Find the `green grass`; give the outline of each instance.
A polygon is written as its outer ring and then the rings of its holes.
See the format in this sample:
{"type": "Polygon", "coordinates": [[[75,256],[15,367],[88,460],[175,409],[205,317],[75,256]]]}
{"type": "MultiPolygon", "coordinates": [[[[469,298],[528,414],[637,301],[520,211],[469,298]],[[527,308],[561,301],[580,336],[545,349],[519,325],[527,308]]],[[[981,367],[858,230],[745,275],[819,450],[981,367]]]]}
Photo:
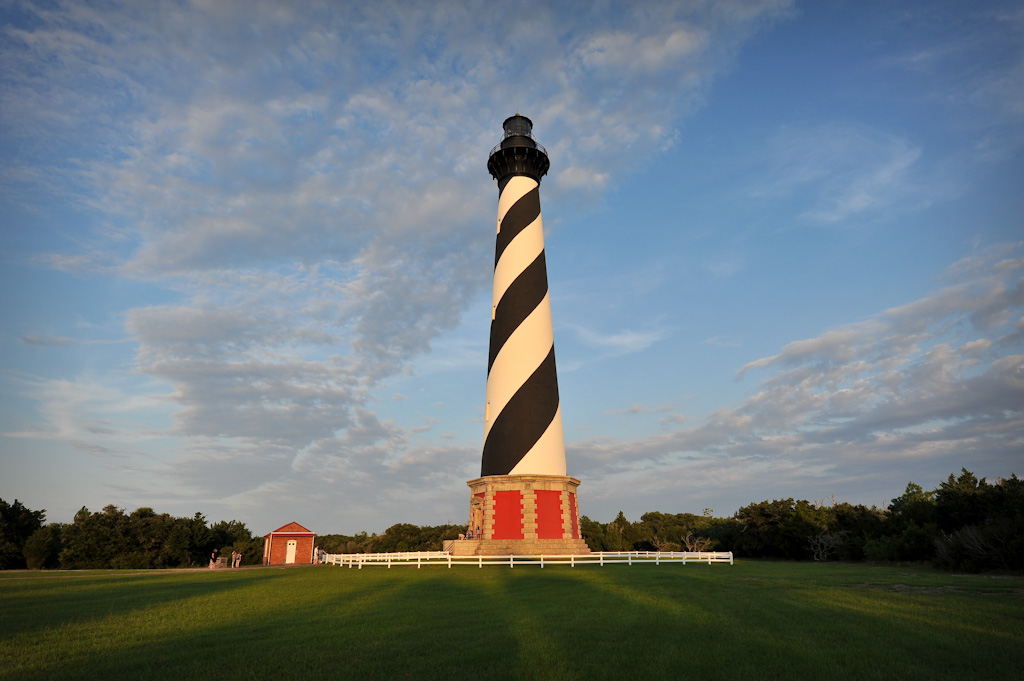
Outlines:
{"type": "Polygon", "coordinates": [[[353,569],[332,567],[172,572],[0,573],[0,680],[111,679],[270,679],[293,678],[402,679],[814,679],[1015,679],[1024,671],[1024,577],[956,576],[927,569],[835,564],[821,565],[738,561],[736,565],[539,567],[375,568],[353,569]]]}

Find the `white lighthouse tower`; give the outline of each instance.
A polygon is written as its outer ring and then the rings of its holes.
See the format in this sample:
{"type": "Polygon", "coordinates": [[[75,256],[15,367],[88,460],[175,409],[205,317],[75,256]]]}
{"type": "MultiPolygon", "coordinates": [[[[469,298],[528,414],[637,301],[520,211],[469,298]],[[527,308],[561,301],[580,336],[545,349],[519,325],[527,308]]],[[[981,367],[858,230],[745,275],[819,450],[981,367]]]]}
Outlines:
{"type": "Polygon", "coordinates": [[[577,492],[580,481],[567,475],[539,195],[539,183],[550,167],[546,150],[533,139],[531,120],[518,114],[504,120],[502,141],[489,153],[488,170],[497,182],[499,193],[481,477],[468,482],[472,494],[468,541],[456,542],[456,552],[481,555],[585,553],[589,552],[580,535],[577,492]]]}

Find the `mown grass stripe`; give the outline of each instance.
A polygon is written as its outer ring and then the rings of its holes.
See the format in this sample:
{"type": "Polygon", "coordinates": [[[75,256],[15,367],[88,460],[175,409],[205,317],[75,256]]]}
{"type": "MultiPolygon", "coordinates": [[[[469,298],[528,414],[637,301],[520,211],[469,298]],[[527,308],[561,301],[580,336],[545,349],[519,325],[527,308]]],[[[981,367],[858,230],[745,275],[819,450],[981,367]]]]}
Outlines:
{"type": "Polygon", "coordinates": [[[732,566],[557,566],[450,570],[432,566],[417,570],[353,570],[332,567],[183,573],[0,574],[0,680],[220,678],[265,679],[300,676],[358,679],[658,679],[717,678],[856,679],[1015,678],[1024,661],[1024,577],[960,576],[920,568],[742,562],[732,566]]]}

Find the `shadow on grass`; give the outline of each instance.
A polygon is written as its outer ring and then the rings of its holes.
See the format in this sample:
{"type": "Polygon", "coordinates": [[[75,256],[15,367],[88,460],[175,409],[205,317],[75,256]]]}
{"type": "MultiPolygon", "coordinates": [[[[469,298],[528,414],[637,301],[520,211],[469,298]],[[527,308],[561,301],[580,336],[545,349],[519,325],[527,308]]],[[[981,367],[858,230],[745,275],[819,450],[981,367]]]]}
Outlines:
{"type": "Polygon", "coordinates": [[[111,572],[87,576],[69,575],[62,581],[52,576],[40,581],[12,580],[0,584],[0,637],[16,632],[23,633],[105,617],[116,616],[142,608],[186,599],[206,597],[248,587],[255,583],[282,578],[279,571],[252,571],[238,572],[197,570],[185,572],[161,572],[120,574],[111,572]]]}
{"type": "Polygon", "coordinates": [[[39,680],[90,678],[120,679],[193,678],[264,679],[310,675],[359,679],[735,679],[739,678],[932,679],[961,674],[975,678],[1008,677],[1022,660],[1022,620],[997,634],[985,622],[989,616],[1012,613],[1021,599],[986,613],[962,612],[952,620],[945,616],[942,595],[909,596],[892,593],[853,591],[788,579],[741,580],[742,574],[718,569],[618,566],[613,568],[477,569],[470,568],[374,569],[316,568],[279,574],[286,579],[254,580],[216,591],[192,584],[191,604],[202,609],[203,616],[167,626],[166,619],[176,611],[166,602],[148,600],[95,623],[96,631],[77,631],[79,638],[62,641],[50,625],[48,642],[20,641],[26,649],[9,657],[27,662],[0,672],[0,678],[39,680]],[[899,607],[938,613],[923,621],[897,616],[899,607]]]}

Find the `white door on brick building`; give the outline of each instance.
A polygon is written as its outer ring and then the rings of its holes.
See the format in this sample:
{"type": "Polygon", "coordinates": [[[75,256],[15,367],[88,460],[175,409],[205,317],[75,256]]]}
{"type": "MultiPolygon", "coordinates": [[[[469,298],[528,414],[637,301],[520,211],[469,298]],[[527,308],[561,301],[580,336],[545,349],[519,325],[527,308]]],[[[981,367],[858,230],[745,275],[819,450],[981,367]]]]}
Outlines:
{"type": "Polygon", "coordinates": [[[286,560],[286,564],[294,564],[295,562],[296,549],[297,545],[297,540],[289,540],[287,543],[286,560]]]}

